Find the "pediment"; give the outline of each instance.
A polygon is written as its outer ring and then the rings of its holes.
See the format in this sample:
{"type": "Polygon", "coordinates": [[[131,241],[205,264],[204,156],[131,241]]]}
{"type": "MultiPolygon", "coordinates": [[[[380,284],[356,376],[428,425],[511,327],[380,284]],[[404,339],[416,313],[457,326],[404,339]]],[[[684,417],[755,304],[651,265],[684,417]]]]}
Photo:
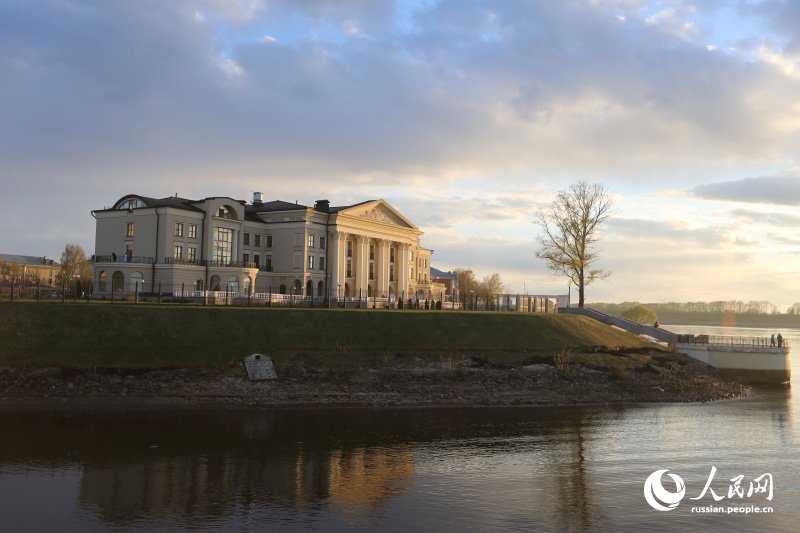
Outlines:
{"type": "Polygon", "coordinates": [[[406,228],[417,229],[414,225],[388,204],[384,201],[380,200],[378,201],[369,203],[365,205],[354,206],[344,211],[348,215],[375,222],[394,225],[406,228]]]}

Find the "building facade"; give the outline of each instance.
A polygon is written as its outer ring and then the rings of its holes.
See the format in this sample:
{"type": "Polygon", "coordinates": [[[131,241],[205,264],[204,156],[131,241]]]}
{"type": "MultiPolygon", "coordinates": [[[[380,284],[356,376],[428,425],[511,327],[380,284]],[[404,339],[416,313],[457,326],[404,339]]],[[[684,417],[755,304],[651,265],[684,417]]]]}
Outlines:
{"type": "Polygon", "coordinates": [[[169,292],[177,289],[245,294],[269,293],[301,295],[319,299],[367,297],[390,298],[431,298],[430,258],[433,251],[420,246],[422,231],[383,200],[372,200],[348,206],[332,207],[327,200],[317,201],[313,207],[281,201],[264,202],[260,193],[255,193],[251,203],[227,197],[213,197],[197,200],[174,197],[157,199],[136,195],[124,196],[110,207],[92,212],[97,221],[94,266],[96,292],[169,292]]]}
{"type": "Polygon", "coordinates": [[[30,256],[7,254],[0,254],[0,281],[7,282],[14,281],[18,283],[37,284],[48,287],[54,287],[57,283],[61,269],[61,265],[55,261],[46,257],[38,256],[30,256]]]}

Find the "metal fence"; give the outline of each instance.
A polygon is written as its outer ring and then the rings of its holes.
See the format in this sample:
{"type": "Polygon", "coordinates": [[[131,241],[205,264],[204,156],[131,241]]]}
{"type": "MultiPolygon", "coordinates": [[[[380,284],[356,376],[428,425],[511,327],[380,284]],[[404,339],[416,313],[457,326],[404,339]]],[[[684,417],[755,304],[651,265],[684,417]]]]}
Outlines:
{"type": "Polygon", "coordinates": [[[557,313],[559,308],[554,297],[526,295],[500,295],[489,298],[472,294],[463,303],[452,297],[442,296],[438,299],[426,299],[412,292],[408,296],[403,292],[398,296],[385,297],[371,296],[362,293],[352,296],[339,296],[313,293],[307,295],[302,287],[268,287],[257,292],[248,292],[238,284],[231,284],[224,290],[210,291],[198,290],[191,284],[144,284],[140,282],[118,286],[108,282],[94,285],[77,281],[54,287],[48,287],[28,284],[0,283],[0,300],[57,301],[104,301],[112,303],[123,302],[138,304],[179,304],[265,307],[329,307],[375,309],[430,309],[494,311],[505,312],[509,311],[557,313]]]}
{"type": "Polygon", "coordinates": [[[773,347],[790,347],[789,340],[784,338],[781,339],[769,337],[729,336],[705,335],[688,335],[679,335],[678,343],[684,344],[705,345],[710,345],[753,348],[758,347],[764,348],[773,347]]]}

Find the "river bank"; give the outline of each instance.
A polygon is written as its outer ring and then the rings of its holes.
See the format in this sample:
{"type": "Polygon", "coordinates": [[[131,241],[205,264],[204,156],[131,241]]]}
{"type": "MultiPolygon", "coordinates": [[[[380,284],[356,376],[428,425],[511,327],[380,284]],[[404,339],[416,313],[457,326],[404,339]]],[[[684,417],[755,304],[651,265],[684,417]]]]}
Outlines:
{"type": "Polygon", "coordinates": [[[476,355],[456,362],[449,359],[435,361],[416,356],[407,361],[375,368],[353,367],[345,370],[314,366],[312,361],[300,361],[286,368],[276,381],[250,381],[241,362],[224,369],[73,369],[55,367],[33,368],[0,367],[1,408],[56,405],[88,407],[115,406],[120,408],[185,406],[306,407],[399,407],[553,405],[633,403],[644,402],[700,402],[741,397],[748,393],[748,387],[717,371],[678,354],[640,350],[621,354],[573,354],[572,361],[542,356],[530,357],[526,364],[510,367],[476,355]],[[608,358],[618,358],[621,362],[608,366],[608,358]]]}

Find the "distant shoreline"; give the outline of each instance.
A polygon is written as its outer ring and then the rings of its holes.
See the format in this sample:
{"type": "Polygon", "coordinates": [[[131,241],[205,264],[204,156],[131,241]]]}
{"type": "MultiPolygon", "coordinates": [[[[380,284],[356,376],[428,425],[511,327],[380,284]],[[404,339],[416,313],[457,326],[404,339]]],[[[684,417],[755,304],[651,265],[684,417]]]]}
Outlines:
{"type": "Polygon", "coordinates": [[[658,313],[658,320],[665,329],[669,329],[667,325],[731,327],[774,328],[795,328],[800,329],[800,315],[758,315],[723,313],[658,313]]]}

